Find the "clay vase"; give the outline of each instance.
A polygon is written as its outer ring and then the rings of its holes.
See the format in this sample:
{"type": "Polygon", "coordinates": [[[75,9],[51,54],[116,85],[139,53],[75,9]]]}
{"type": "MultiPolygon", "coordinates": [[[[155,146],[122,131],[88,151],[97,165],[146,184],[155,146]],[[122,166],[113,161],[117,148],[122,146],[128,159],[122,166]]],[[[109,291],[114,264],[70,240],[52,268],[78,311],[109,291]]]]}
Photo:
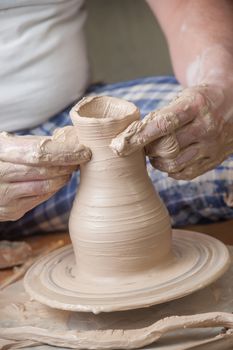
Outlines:
{"type": "Polygon", "coordinates": [[[80,166],[80,183],[70,216],[69,229],[75,255],[78,279],[93,280],[113,285],[125,278],[134,278],[156,268],[171,254],[171,227],[170,220],[167,210],[155,190],[147,173],[144,152],[138,151],[126,157],[118,157],[110,147],[112,139],[121,132],[131,123],[140,118],[140,113],[136,106],[129,102],[112,97],[102,96],[86,98],[80,101],[71,111],[71,117],[74,124],[77,128],[79,142],[90,148],[92,153],[92,160],[80,166]]]}
{"type": "Polygon", "coordinates": [[[112,139],[140,117],[138,109],[131,103],[111,97],[103,97],[88,97],[79,102],[71,111],[72,121],[76,125],[79,142],[89,147],[92,153],[92,158],[88,163],[80,165],[81,179],[71,213],[69,223],[72,246],[64,247],[41,258],[30,268],[24,279],[25,288],[32,298],[51,307],[72,311],[100,313],[140,308],[169,301],[189,294],[211,283],[223,274],[231,263],[227,249],[223,244],[212,237],[197,233],[179,230],[173,230],[171,238],[171,226],[167,211],[154,188],[147,173],[143,151],[138,151],[124,158],[115,155],[110,146],[112,139]]]}

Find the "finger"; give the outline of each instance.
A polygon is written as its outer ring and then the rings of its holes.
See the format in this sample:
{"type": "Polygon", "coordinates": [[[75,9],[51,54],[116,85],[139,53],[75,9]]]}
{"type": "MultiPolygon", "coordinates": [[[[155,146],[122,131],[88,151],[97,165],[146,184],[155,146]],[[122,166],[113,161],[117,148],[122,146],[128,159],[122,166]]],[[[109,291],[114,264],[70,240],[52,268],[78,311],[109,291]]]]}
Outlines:
{"type": "Polygon", "coordinates": [[[69,181],[70,177],[66,175],[52,179],[46,180],[31,181],[23,182],[8,183],[4,183],[0,185],[0,191],[1,205],[5,205],[9,204],[12,200],[23,197],[28,197],[32,196],[45,195],[50,193],[55,192],[62,187],[69,181]]]}
{"type": "Polygon", "coordinates": [[[200,141],[204,135],[205,134],[204,129],[203,127],[202,129],[199,123],[192,123],[185,126],[181,128],[182,129],[177,130],[176,135],[177,141],[179,145],[180,149],[186,148],[188,146],[194,143],[196,143],[200,141]]]}
{"type": "Polygon", "coordinates": [[[169,174],[169,176],[177,180],[192,180],[197,177],[205,173],[209,170],[213,169],[215,165],[212,163],[211,163],[209,158],[204,158],[197,161],[195,162],[191,165],[179,172],[169,174]]]}
{"type": "Polygon", "coordinates": [[[176,157],[179,153],[180,152],[180,148],[176,137],[174,133],[171,135],[162,137],[162,138],[151,143],[145,148],[146,154],[150,157],[158,157],[171,159],[176,157]]]}
{"type": "Polygon", "coordinates": [[[216,125],[216,122],[212,119],[210,114],[205,114],[207,115],[202,116],[202,118],[195,118],[195,120],[187,125],[183,126],[183,127],[176,131],[176,136],[180,149],[185,148],[190,145],[190,144],[199,142],[203,140],[215,140],[217,136],[218,138],[218,134],[220,127],[220,125],[216,125]]]}
{"type": "Polygon", "coordinates": [[[72,172],[77,170],[78,167],[76,165],[68,166],[53,166],[49,167],[41,166],[33,166],[21,164],[17,164],[6,162],[0,162],[0,174],[1,182],[6,182],[31,181],[47,179],[51,179],[55,177],[71,174],[72,172]]]}
{"type": "Polygon", "coordinates": [[[55,193],[50,193],[50,194],[39,196],[28,197],[24,198],[20,198],[12,202],[10,206],[0,207],[0,221],[4,222],[5,221],[14,221],[19,219],[24,216],[24,214],[38,205],[47,200],[55,193]]]}
{"type": "Polygon", "coordinates": [[[130,125],[130,126],[114,139],[112,140],[111,147],[115,153],[121,156],[128,155],[163,136],[171,134],[175,132],[175,130],[192,121],[196,115],[196,109],[193,105],[193,101],[190,97],[186,96],[186,98],[178,99],[165,108],[150,113],[141,121],[136,121],[130,125]]]}
{"type": "Polygon", "coordinates": [[[64,127],[66,128],[59,129],[55,131],[53,136],[22,136],[12,135],[4,132],[0,134],[0,160],[8,162],[21,164],[52,165],[67,165],[78,164],[90,160],[91,156],[91,151],[83,145],[79,145],[75,127],[64,127]]]}
{"type": "Polygon", "coordinates": [[[161,171],[166,172],[170,174],[179,172],[189,165],[204,157],[204,156],[200,151],[200,145],[198,144],[194,144],[179,153],[179,154],[176,158],[172,159],[161,158],[159,157],[155,158],[151,158],[150,161],[153,167],[161,171]]]}

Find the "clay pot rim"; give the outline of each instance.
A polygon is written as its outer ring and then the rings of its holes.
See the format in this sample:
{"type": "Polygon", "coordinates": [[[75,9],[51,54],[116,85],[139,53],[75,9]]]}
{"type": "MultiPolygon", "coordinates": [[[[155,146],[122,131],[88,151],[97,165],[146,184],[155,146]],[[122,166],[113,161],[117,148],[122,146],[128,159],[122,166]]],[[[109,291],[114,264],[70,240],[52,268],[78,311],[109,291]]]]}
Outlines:
{"type": "Polygon", "coordinates": [[[82,99],[71,109],[70,114],[72,120],[74,124],[79,123],[91,124],[101,122],[101,123],[112,122],[117,122],[131,118],[137,114],[140,120],[140,113],[138,108],[131,102],[117,98],[118,97],[109,96],[103,95],[105,96],[95,96],[85,97],[82,99]],[[110,116],[101,116],[104,112],[104,108],[103,106],[105,102],[111,100],[113,104],[117,105],[118,103],[121,108],[123,103],[125,107],[125,110],[121,109],[117,114],[110,116]],[[102,101],[103,105],[100,105],[100,109],[99,113],[95,112],[95,115],[89,106],[97,101],[102,101]],[[84,107],[86,110],[84,113],[82,110],[84,107]],[[128,106],[128,111],[127,109],[128,106]]]}

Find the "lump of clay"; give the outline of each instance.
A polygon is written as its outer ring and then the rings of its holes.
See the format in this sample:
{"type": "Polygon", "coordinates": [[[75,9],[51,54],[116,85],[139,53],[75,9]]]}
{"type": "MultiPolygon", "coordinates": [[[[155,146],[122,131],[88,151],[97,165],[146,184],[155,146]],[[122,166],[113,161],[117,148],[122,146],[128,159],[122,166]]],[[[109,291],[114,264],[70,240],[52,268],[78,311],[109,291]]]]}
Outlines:
{"type": "Polygon", "coordinates": [[[23,264],[28,258],[30,256],[31,256],[32,251],[30,246],[25,242],[16,242],[4,240],[0,242],[0,269],[10,268],[11,267],[23,264]]]}

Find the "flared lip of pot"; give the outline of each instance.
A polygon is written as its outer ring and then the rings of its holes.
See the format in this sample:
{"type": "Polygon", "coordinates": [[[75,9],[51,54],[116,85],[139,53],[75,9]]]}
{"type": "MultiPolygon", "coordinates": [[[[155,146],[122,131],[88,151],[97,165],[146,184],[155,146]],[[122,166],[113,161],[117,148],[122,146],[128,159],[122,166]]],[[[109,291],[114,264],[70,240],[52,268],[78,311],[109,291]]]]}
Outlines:
{"type": "Polygon", "coordinates": [[[128,120],[132,121],[140,119],[140,114],[139,110],[133,103],[126,100],[110,96],[92,96],[83,98],[71,109],[70,114],[71,119],[74,124],[80,124],[82,123],[87,124],[103,123],[114,122],[118,122],[124,120],[128,120]],[[102,116],[104,112],[104,107],[99,108],[99,111],[93,113],[91,110],[93,104],[102,100],[103,104],[108,100],[113,106],[117,104],[125,105],[125,110],[119,111],[116,115],[102,116]]]}

